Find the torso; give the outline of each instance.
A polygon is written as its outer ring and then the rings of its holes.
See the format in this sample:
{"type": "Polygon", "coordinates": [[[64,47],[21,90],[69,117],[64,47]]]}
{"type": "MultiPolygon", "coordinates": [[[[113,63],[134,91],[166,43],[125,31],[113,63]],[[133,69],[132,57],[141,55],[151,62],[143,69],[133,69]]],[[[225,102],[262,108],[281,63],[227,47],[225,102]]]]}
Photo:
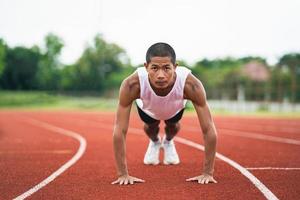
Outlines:
{"type": "MultiPolygon", "coordinates": [[[[195,103],[200,104],[201,104],[200,99],[196,97],[195,92],[199,90],[199,80],[197,79],[190,73],[187,77],[184,88],[184,99],[190,100],[195,103]]],[[[128,98],[130,98],[130,102],[132,102],[135,100],[140,98],[140,87],[139,78],[137,72],[135,72],[127,78],[130,95],[128,95],[128,98]]],[[[175,79],[173,83],[173,84],[165,90],[164,91],[160,90],[158,90],[152,87],[156,94],[160,96],[164,96],[168,94],[172,89],[174,85],[175,81],[175,79]]]]}

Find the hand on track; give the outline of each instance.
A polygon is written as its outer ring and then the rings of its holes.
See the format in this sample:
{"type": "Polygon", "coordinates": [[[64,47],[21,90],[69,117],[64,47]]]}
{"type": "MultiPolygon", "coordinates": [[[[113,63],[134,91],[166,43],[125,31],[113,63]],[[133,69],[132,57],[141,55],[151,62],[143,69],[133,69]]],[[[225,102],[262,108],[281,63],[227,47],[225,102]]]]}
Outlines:
{"type": "Polygon", "coordinates": [[[218,182],[213,178],[213,176],[206,174],[202,174],[202,175],[187,179],[185,180],[188,181],[196,181],[201,184],[216,183],[218,182]]]}
{"type": "Polygon", "coordinates": [[[121,176],[115,181],[110,184],[117,184],[124,185],[131,184],[131,185],[135,183],[133,182],[138,182],[136,183],[140,182],[141,183],[146,181],[143,180],[132,176],[126,175],[122,175],[124,176],[121,176]]]}

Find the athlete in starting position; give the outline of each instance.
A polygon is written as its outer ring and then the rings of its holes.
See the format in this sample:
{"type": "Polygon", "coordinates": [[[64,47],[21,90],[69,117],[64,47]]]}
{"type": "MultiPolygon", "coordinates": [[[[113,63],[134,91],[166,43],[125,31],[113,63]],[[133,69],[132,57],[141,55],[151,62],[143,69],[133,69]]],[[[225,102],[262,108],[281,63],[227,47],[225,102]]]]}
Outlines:
{"type": "Polygon", "coordinates": [[[135,182],[144,182],[144,180],[129,175],[126,160],[126,147],[125,143],[132,103],[136,100],[137,109],[140,116],[144,123],[144,130],[150,139],[148,147],[144,157],[144,163],[147,165],[155,165],[159,164],[159,151],[162,146],[164,152],[164,164],[179,164],[180,160],[177,153],[173,139],[178,132],[180,128],[179,120],[181,119],[185,106],[187,100],[190,100],[195,108],[202,131],[205,145],[205,158],[202,175],[187,179],[187,181],[197,181],[202,184],[213,183],[217,183],[213,177],[217,138],[217,134],[206,99],[204,87],[198,79],[187,68],[178,66],[175,53],[172,47],[165,43],[156,43],[149,48],[146,54],[146,63],[123,81],[120,88],[119,101],[113,135],[113,140],[114,152],[117,168],[118,179],[111,184],[132,184],[135,182]],[[160,120],[164,120],[165,124],[165,134],[162,140],[159,136],[159,128],[160,120]]]}

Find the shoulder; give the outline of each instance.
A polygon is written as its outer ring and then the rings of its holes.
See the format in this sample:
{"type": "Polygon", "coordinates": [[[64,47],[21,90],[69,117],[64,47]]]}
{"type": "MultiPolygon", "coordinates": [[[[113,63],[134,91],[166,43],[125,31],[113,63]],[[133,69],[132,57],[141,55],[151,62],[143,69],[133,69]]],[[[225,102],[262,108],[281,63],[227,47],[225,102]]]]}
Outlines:
{"type": "Polygon", "coordinates": [[[130,75],[122,81],[122,83],[120,87],[119,98],[121,104],[126,105],[132,103],[135,99],[139,98],[140,92],[140,86],[138,74],[136,71],[134,73],[130,75]]]}
{"type": "Polygon", "coordinates": [[[123,80],[121,87],[121,88],[123,87],[125,89],[134,90],[132,91],[139,90],[140,88],[138,73],[136,72],[133,73],[123,80]]]}
{"type": "Polygon", "coordinates": [[[186,80],[184,88],[184,98],[190,100],[195,104],[201,105],[205,105],[206,103],[206,95],[205,90],[200,80],[197,78],[191,73],[189,73],[186,80]]]}
{"type": "Polygon", "coordinates": [[[186,76],[191,73],[191,70],[188,68],[184,66],[177,66],[176,68],[176,72],[180,73],[181,74],[186,75],[186,76]]]}

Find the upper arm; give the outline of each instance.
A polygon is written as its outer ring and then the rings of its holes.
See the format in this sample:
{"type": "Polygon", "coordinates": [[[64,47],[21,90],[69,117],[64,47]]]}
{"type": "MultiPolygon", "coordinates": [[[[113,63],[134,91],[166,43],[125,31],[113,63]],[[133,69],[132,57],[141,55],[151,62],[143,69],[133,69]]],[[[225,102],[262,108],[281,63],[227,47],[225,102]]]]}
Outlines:
{"type": "Polygon", "coordinates": [[[123,133],[125,134],[127,132],[130,115],[131,108],[133,101],[139,97],[139,83],[138,78],[136,73],[130,76],[123,81],[120,88],[119,95],[119,101],[117,109],[115,125],[115,129],[117,129],[123,133]]]}
{"type": "Polygon", "coordinates": [[[196,111],[201,127],[203,133],[207,133],[208,130],[213,126],[213,122],[209,106],[206,99],[206,93],[204,88],[202,84],[194,75],[190,74],[189,74],[187,78],[184,90],[184,97],[187,99],[191,100],[196,111]]]}

